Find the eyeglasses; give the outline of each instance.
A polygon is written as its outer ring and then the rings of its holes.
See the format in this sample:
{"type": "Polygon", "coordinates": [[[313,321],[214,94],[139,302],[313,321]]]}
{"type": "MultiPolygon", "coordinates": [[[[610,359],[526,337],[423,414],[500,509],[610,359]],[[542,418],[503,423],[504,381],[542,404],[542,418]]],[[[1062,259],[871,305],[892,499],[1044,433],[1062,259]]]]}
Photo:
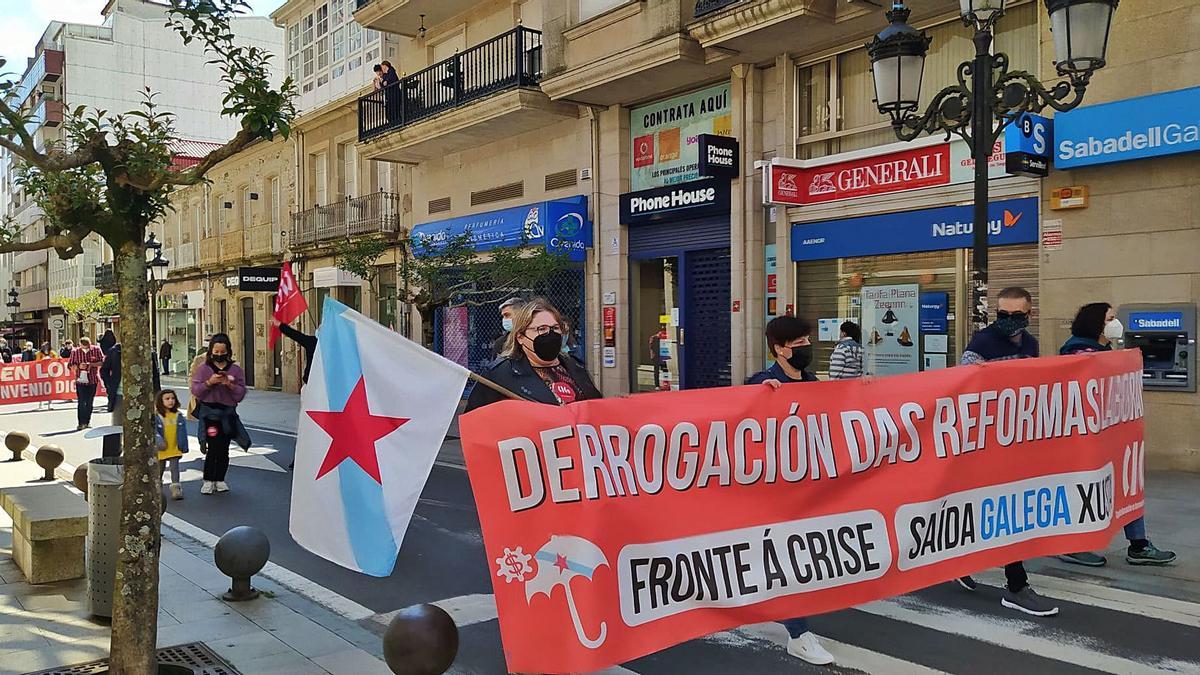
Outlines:
{"type": "Polygon", "coordinates": [[[561,335],[564,333],[561,325],[542,325],[540,326],[531,326],[526,329],[526,333],[532,332],[539,336],[547,334],[551,332],[561,335]]]}

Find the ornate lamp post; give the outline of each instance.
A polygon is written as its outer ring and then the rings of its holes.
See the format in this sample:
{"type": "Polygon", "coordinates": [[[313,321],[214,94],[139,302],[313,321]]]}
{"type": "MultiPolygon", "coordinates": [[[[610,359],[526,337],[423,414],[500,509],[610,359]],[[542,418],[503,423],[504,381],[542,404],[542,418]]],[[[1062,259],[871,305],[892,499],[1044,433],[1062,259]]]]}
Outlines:
{"type": "Polygon", "coordinates": [[[988,160],[1003,129],[1023,112],[1038,112],[1048,107],[1061,112],[1078,107],[1093,73],[1104,66],[1112,15],[1120,0],[1045,0],[1054,39],[1057,73],[1066,79],[1048,88],[1028,72],[1009,70],[1009,57],[1002,53],[991,54],[994,25],[1005,13],[1005,0],[959,0],[963,24],[974,29],[975,58],[958,66],[957,83],[936,93],[924,113],[918,113],[923,67],[931,38],[906,23],[911,11],[898,0],[886,14],[890,24],[866,45],[872,63],[877,105],[881,113],[890,117],[898,139],[910,141],[925,133],[945,133],[948,140],[953,133],[964,139],[971,148],[974,165],[974,207],[972,299],[972,321],[977,331],[987,326],[988,248],[988,160]]]}
{"type": "MultiPolygon", "coordinates": [[[[148,269],[151,295],[150,299],[151,335],[151,348],[157,353],[157,298],[158,282],[155,276],[155,268],[166,268],[170,262],[162,257],[162,244],[156,240],[156,236],[152,231],[144,244],[147,251],[154,251],[154,257],[146,263],[148,269]]],[[[166,275],[164,270],[164,282],[166,275]]]]}

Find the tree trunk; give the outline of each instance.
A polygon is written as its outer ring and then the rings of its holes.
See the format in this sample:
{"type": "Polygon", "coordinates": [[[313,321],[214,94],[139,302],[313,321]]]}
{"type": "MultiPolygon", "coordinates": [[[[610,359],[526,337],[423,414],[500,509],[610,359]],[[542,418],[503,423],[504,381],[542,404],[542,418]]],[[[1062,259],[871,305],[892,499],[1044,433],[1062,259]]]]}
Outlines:
{"type": "Polygon", "coordinates": [[[123,402],[118,414],[123,414],[123,455],[124,477],[122,491],[121,537],[118,555],[110,654],[110,672],[119,675],[153,675],[157,673],[156,656],[161,507],[162,499],[154,440],[152,374],[149,308],[143,227],[137,227],[134,238],[115,249],[120,311],[119,336],[122,347],[122,378],[123,402]]]}

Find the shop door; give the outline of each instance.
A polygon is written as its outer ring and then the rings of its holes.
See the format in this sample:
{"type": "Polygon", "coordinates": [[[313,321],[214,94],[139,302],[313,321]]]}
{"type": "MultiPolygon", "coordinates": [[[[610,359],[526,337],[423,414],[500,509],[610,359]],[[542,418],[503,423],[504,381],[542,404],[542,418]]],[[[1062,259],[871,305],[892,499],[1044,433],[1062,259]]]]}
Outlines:
{"type": "Polygon", "coordinates": [[[242,303],[242,329],[241,364],[245,374],[245,382],[248,387],[256,386],[254,377],[255,367],[254,332],[256,324],[255,322],[253,300],[252,298],[243,298],[242,303]]]}
{"type": "Polygon", "coordinates": [[[730,250],[726,248],[685,253],[684,315],[682,321],[684,329],[681,339],[684,355],[684,387],[689,389],[727,386],[731,385],[731,300],[730,281],[731,265],[730,250]]]}
{"type": "Polygon", "coordinates": [[[272,353],[272,389],[281,390],[283,386],[282,365],[282,339],[276,340],[272,353]]]}

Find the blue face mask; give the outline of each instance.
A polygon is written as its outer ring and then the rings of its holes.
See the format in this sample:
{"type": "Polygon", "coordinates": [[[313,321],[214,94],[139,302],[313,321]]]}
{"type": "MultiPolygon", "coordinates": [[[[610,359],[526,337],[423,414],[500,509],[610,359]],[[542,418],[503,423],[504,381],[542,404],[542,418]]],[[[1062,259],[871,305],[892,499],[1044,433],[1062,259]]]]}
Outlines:
{"type": "Polygon", "coordinates": [[[505,332],[511,332],[513,328],[513,319],[509,318],[502,318],[502,326],[505,332]]]}

